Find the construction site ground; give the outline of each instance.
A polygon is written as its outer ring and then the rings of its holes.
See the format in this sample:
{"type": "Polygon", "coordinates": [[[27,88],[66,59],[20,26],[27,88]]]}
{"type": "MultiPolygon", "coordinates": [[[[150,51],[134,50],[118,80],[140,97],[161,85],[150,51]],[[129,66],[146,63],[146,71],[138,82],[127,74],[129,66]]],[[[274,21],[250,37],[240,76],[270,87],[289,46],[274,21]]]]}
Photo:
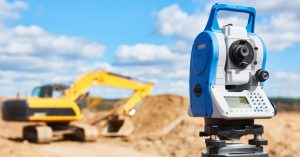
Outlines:
{"type": "MultiPolygon", "coordinates": [[[[96,142],[84,143],[76,141],[66,140],[55,141],[49,144],[35,144],[29,143],[21,138],[21,134],[22,127],[29,123],[17,122],[8,122],[0,121],[0,156],[4,157],[93,157],[105,156],[106,157],[118,157],[122,156],[139,157],[199,157],[201,151],[205,150],[204,139],[198,137],[198,133],[203,127],[203,118],[192,118],[187,116],[188,99],[184,97],[176,95],[159,95],[146,98],[143,105],[139,109],[135,116],[131,120],[135,127],[133,134],[128,137],[99,137],[96,142]]],[[[256,123],[264,125],[265,129],[264,137],[269,140],[269,144],[266,148],[271,157],[300,157],[300,112],[279,112],[277,116],[271,119],[263,120],[256,120],[256,123]]],[[[100,120],[102,116],[106,115],[109,111],[101,111],[94,109],[84,111],[85,117],[82,121],[95,125],[101,130],[104,122],[100,120]]],[[[250,136],[244,138],[243,140],[245,143],[250,136]]]]}

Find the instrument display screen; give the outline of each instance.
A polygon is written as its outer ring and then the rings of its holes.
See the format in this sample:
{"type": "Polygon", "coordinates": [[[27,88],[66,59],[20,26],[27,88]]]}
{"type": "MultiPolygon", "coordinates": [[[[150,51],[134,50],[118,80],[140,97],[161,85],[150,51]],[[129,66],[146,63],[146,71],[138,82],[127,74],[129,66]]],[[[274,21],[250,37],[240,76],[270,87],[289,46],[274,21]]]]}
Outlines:
{"type": "Polygon", "coordinates": [[[251,108],[251,107],[246,97],[244,96],[226,96],[224,97],[227,103],[230,108],[251,108]]]}

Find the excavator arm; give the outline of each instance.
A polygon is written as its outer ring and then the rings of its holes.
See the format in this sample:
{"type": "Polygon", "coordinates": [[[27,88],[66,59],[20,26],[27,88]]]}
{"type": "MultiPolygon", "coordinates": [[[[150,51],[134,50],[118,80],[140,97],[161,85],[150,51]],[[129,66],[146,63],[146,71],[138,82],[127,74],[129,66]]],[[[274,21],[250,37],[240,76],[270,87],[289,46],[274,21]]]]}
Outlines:
{"type": "Polygon", "coordinates": [[[151,92],[153,88],[153,84],[151,83],[144,85],[142,89],[138,89],[134,91],[134,92],[129,98],[125,105],[123,106],[123,110],[126,115],[128,115],[133,116],[135,113],[137,109],[140,105],[143,98],[149,95],[150,95],[151,92]]]}
{"type": "Polygon", "coordinates": [[[134,80],[129,77],[124,76],[117,74],[112,73],[105,71],[97,71],[95,72],[91,72],[83,75],[78,78],[65,92],[63,97],[75,101],[83,94],[92,86],[95,85],[99,85],[112,87],[116,88],[129,89],[134,91],[132,95],[128,98],[128,100],[124,106],[123,107],[123,112],[127,115],[134,115],[135,111],[139,105],[139,103],[142,99],[150,94],[153,88],[154,84],[152,83],[147,83],[139,81],[134,80]]]}

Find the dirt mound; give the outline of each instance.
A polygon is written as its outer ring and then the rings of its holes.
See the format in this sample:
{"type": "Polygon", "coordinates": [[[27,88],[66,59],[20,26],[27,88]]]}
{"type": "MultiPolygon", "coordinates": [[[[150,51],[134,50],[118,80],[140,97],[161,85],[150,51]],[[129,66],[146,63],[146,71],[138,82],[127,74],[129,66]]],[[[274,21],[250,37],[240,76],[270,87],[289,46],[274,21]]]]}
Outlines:
{"type": "Polygon", "coordinates": [[[143,103],[138,109],[136,114],[132,118],[132,123],[133,121],[135,127],[134,132],[135,134],[140,133],[151,133],[156,132],[161,130],[168,125],[178,118],[184,115],[186,115],[188,107],[188,100],[184,97],[176,95],[160,95],[156,96],[151,96],[146,98],[143,103]]]}
{"type": "MultiPolygon", "coordinates": [[[[188,99],[184,97],[178,95],[164,94],[165,95],[150,96],[144,99],[142,103],[137,110],[136,114],[128,119],[133,123],[134,127],[134,131],[132,135],[151,134],[157,133],[162,131],[169,132],[168,127],[171,128],[172,123],[176,123],[181,117],[186,115],[188,107],[188,99]]],[[[107,111],[86,110],[82,112],[85,114],[84,121],[96,126],[101,130],[107,122],[109,115],[113,115],[115,113],[122,113],[122,106],[126,103],[127,99],[122,99],[114,104],[111,110],[107,111]]]]}

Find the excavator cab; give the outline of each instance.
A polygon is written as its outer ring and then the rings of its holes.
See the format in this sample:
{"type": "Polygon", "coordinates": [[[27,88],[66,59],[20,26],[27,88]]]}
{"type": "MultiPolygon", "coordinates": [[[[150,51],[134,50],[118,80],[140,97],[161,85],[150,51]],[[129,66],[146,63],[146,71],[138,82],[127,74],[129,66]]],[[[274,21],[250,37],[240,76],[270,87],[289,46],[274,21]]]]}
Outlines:
{"type": "Polygon", "coordinates": [[[68,87],[68,86],[61,84],[55,84],[51,85],[46,85],[35,87],[32,91],[32,97],[47,98],[58,98],[62,96],[63,96],[63,95],[65,91],[68,87]]]}
{"type": "MultiPolygon", "coordinates": [[[[31,97],[45,98],[61,98],[64,94],[64,93],[69,87],[65,85],[61,84],[55,84],[51,85],[44,85],[35,87],[32,91],[31,97]]],[[[84,108],[88,106],[88,98],[89,94],[88,92],[83,94],[75,101],[78,106],[80,109],[84,108]]]]}

